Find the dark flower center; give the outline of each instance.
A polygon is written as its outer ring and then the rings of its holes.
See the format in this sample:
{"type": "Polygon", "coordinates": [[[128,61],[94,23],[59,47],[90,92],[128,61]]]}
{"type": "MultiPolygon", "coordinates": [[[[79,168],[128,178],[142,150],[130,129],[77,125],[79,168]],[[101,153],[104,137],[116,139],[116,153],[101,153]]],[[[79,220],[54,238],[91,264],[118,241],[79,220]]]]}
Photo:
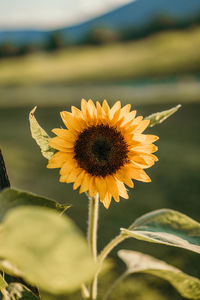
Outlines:
{"type": "Polygon", "coordinates": [[[77,161],[79,166],[83,169],[90,174],[94,176],[100,176],[104,177],[113,174],[123,165],[128,162],[128,146],[122,134],[115,129],[106,125],[98,125],[96,126],[92,126],[86,129],[80,133],[75,144],[74,150],[75,154],[74,157],[77,161]]]}
{"type": "Polygon", "coordinates": [[[95,140],[91,147],[91,152],[96,160],[100,162],[105,161],[107,161],[109,157],[111,150],[111,146],[109,142],[105,138],[99,139],[97,138],[96,142],[95,140]]]}

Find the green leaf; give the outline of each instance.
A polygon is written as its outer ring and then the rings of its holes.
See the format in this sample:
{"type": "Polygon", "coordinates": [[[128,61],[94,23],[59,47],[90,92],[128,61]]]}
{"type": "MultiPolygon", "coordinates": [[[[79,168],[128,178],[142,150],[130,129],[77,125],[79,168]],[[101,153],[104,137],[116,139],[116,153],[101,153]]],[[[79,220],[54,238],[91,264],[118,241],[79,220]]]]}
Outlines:
{"type": "Polygon", "coordinates": [[[14,208],[7,214],[2,224],[0,244],[0,256],[8,261],[22,272],[24,280],[34,286],[38,286],[42,290],[46,291],[53,294],[59,294],[73,291],[80,288],[81,284],[91,279],[95,271],[95,267],[88,248],[86,240],[82,236],[79,231],[70,219],[57,213],[57,212],[51,209],[39,207],[27,207],[14,208]]]}
{"type": "Polygon", "coordinates": [[[145,118],[145,119],[149,119],[150,121],[150,122],[149,126],[152,127],[163,122],[164,121],[176,112],[181,106],[180,104],[176,106],[168,110],[167,110],[160,112],[154,113],[145,118]]]}
{"type": "Polygon", "coordinates": [[[19,283],[10,283],[7,287],[3,292],[3,299],[1,300],[38,300],[39,298],[31,292],[28,288],[23,285],[19,283]]]}
{"type": "Polygon", "coordinates": [[[57,210],[61,212],[66,209],[70,206],[63,206],[52,200],[30,193],[14,189],[12,189],[8,188],[3,190],[0,194],[0,222],[2,222],[2,220],[7,212],[12,209],[19,206],[31,205],[32,206],[42,206],[52,208],[57,210]]]}
{"type": "Polygon", "coordinates": [[[147,214],[139,218],[127,229],[122,228],[121,230],[123,234],[127,235],[129,237],[133,237],[140,240],[168,245],[183,248],[200,254],[200,224],[194,220],[187,216],[179,212],[173,210],[167,209],[160,209],[147,214]]]}
{"type": "Polygon", "coordinates": [[[0,273],[0,291],[1,291],[6,288],[8,284],[7,283],[4,279],[0,273]]]}
{"type": "Polygon", "coordinates": [[[124,250],[120,250],[118,253],[119,257],[124,261],[127,266],[127,274],[130,274],[139,272],[151,274],[159,277],[166,280],[172,284],[179,292],[183,297],[190,299],[200,299],[200,280],[194,277],[188,275],[184,273],[180,270],[160,260],[154,258],[148,255],[143,254],[139,252],[124,250]]]}
{"type": "Polygon", "coordinates": [[[29,115],[29,119],[30,125],[31,134],[33,138],[39,146],[41,150],[42,155],[49,160],[56,152],[58,150],[56,150],[49,146],[49,142],[50,138],[48,134],[46,132],[39,124],[36,119],[34,115],[35,112],[37,107],[35,106],[31,111],[29,115]]]}

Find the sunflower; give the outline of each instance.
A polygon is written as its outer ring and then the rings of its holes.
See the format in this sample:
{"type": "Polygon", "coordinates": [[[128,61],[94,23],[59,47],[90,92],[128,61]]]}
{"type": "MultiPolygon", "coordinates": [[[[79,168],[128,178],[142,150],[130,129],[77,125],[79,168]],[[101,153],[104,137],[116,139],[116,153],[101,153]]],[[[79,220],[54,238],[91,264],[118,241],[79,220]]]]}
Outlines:
{"type": "Polygon", "coordinates": [[[120,202],[120,196],[127,199],[128,195],[125,185],[132,188],[135,186],[131,179],[146,182],[151,182],[150,178],[143,169],[151,167],[158,159],[152,153],[158,150],[153,143],[159,138],[154,135],[146,135],[142,133],[149,126],[149,120],[143,120],[142,116],[135,117],[137,111],[131,111],[130,103],[122,108],[120,101],[116,102],[111,109],[105,99],[102,105],[97,101],[95,106],[92,100],[87,101],[82,98],[81,105],[81,111],[72,105],[71,112],[61,111],[61,117],[67,129],[56,128],[51,131],[57,136],[50,139],[49,145],[55,149],[58,150],[49,161],[47,168],[60,168],[60,182],[73,183],[73,189],[80,187],[80,193],[87,192],[93,198],[98,192],[101,203],[108,209],[112,196],[116,202],[120,202]]]}

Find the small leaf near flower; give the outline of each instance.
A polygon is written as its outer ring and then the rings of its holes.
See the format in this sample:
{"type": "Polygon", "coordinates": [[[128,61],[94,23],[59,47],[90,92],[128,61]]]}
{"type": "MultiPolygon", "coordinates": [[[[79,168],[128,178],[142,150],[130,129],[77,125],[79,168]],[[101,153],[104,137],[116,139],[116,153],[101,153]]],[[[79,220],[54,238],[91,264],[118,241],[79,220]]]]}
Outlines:
{"type": "Polygon", "coordinates": [[[148,255],[143,254],[139,252],[133,251],[123,250],[118,251],[118,255],[124,262],[127,266],[127,272],[126,270],[127,275],[140,272],[154,275],[161,278],[166,280],[172,284],[179,292],[183,297],[190,299],[200,299],[200,280],[192,276],[187,275],[180,270],[162,261],[148,255]]]}
{"type": "Polygon", "coordinates": [[[150,122],[149,126],[152,127],[163,122],[164,121],[177,111],[178,111],[178,110],[181,106],[180,104],[176,106],[168,110],[167,110],[160,112],[154,113],[145,118],[145,119],[150,120],[150,122]]]}
{"type": "Polygon", "coordinates": [[[37,106],[35,106],[31,111],[29,115],[29,119],[30,125],[31,134],[33,138],[39,146],[41,150],[42,155],[47,159],[50,159],[57,151],[51,147],[50,148],[49,143],[50,138],[49,136],[44,129],[40,126],[35,117],[34,114],[36,110],[37,106]]]}
{"type": "Polygon", "coordinates": [[[161,209],[146,214],[139,218],[127,229],[122,228],[121,232],[126,235],[137,239],[154,243],[164,244],[166,245],[183,248],[200,254],[200,223],[181,213],[170,209],[161,209]]]}

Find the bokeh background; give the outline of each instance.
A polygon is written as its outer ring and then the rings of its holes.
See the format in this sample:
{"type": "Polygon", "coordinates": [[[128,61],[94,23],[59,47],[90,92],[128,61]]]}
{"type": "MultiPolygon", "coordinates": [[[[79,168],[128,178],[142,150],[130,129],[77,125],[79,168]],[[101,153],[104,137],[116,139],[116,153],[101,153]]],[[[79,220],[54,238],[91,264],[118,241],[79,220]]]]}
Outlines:
{"type": "MultiPolygon", "coordinates": [[[[81,97],[102,101],[105,97],[111,105],[117,100],[121,100],[123,104],[131,103],[133,108],[137,110],[138,114],[146,115],[169,108],[180,103],[182,107],[176,114],[162,124],[147,131],[159,136],[158,147],[159,162],[148,171],[153,183],[148,184],[136,182],[135,189],[129,191],[130,200],[122,200],[117,204],[113,201],[108,211],[101,205],[99,227],[99,251],[113,237],[118,234],[119,228],[128,226],[138,217],[147,212],[161,208],[169,208],[178,210],[199,221],[200,205],[199,193],[200,171],[200,120],[200,0],[139,0],[135,1],[123,0],[72,0],[42,1],[8,0],[0,2],[0,144],[4,157],[12,186],[56,199],[59,202],[73,205],[67,212],[85,234],[87,229],[87,200],[85,196],[73,191],[71,185],[58,183],[58,170],[46,170],[46,160],[42,157],[36,144],[31,138],[28,121],[29,111],[37,104],[36,117],[41,125],[50,133],[51,129],[62,125],[59,112],[63,110],[69,110],[71,105],[80,106],[81,97]]],[[[110,299],[114,300],[118,299],[153,300],[183,299],[169,284],[150,275],[136,275],[126,279],[114,292],[110,299]]],[[[128,248],[152,255],[182,269],[189,274],[200,278],[200,261],[198,255],[185,250],[133,240],[127,240],[119,248],[128,248]]],[[[125,268],[116,255],[117,249],[112,253],[113,265],[110,274],[102,276],[100,284],[100,295],[125,268]]],[[[76,293],[64,299],[80,299],[80,294],[76,293]]]]}

